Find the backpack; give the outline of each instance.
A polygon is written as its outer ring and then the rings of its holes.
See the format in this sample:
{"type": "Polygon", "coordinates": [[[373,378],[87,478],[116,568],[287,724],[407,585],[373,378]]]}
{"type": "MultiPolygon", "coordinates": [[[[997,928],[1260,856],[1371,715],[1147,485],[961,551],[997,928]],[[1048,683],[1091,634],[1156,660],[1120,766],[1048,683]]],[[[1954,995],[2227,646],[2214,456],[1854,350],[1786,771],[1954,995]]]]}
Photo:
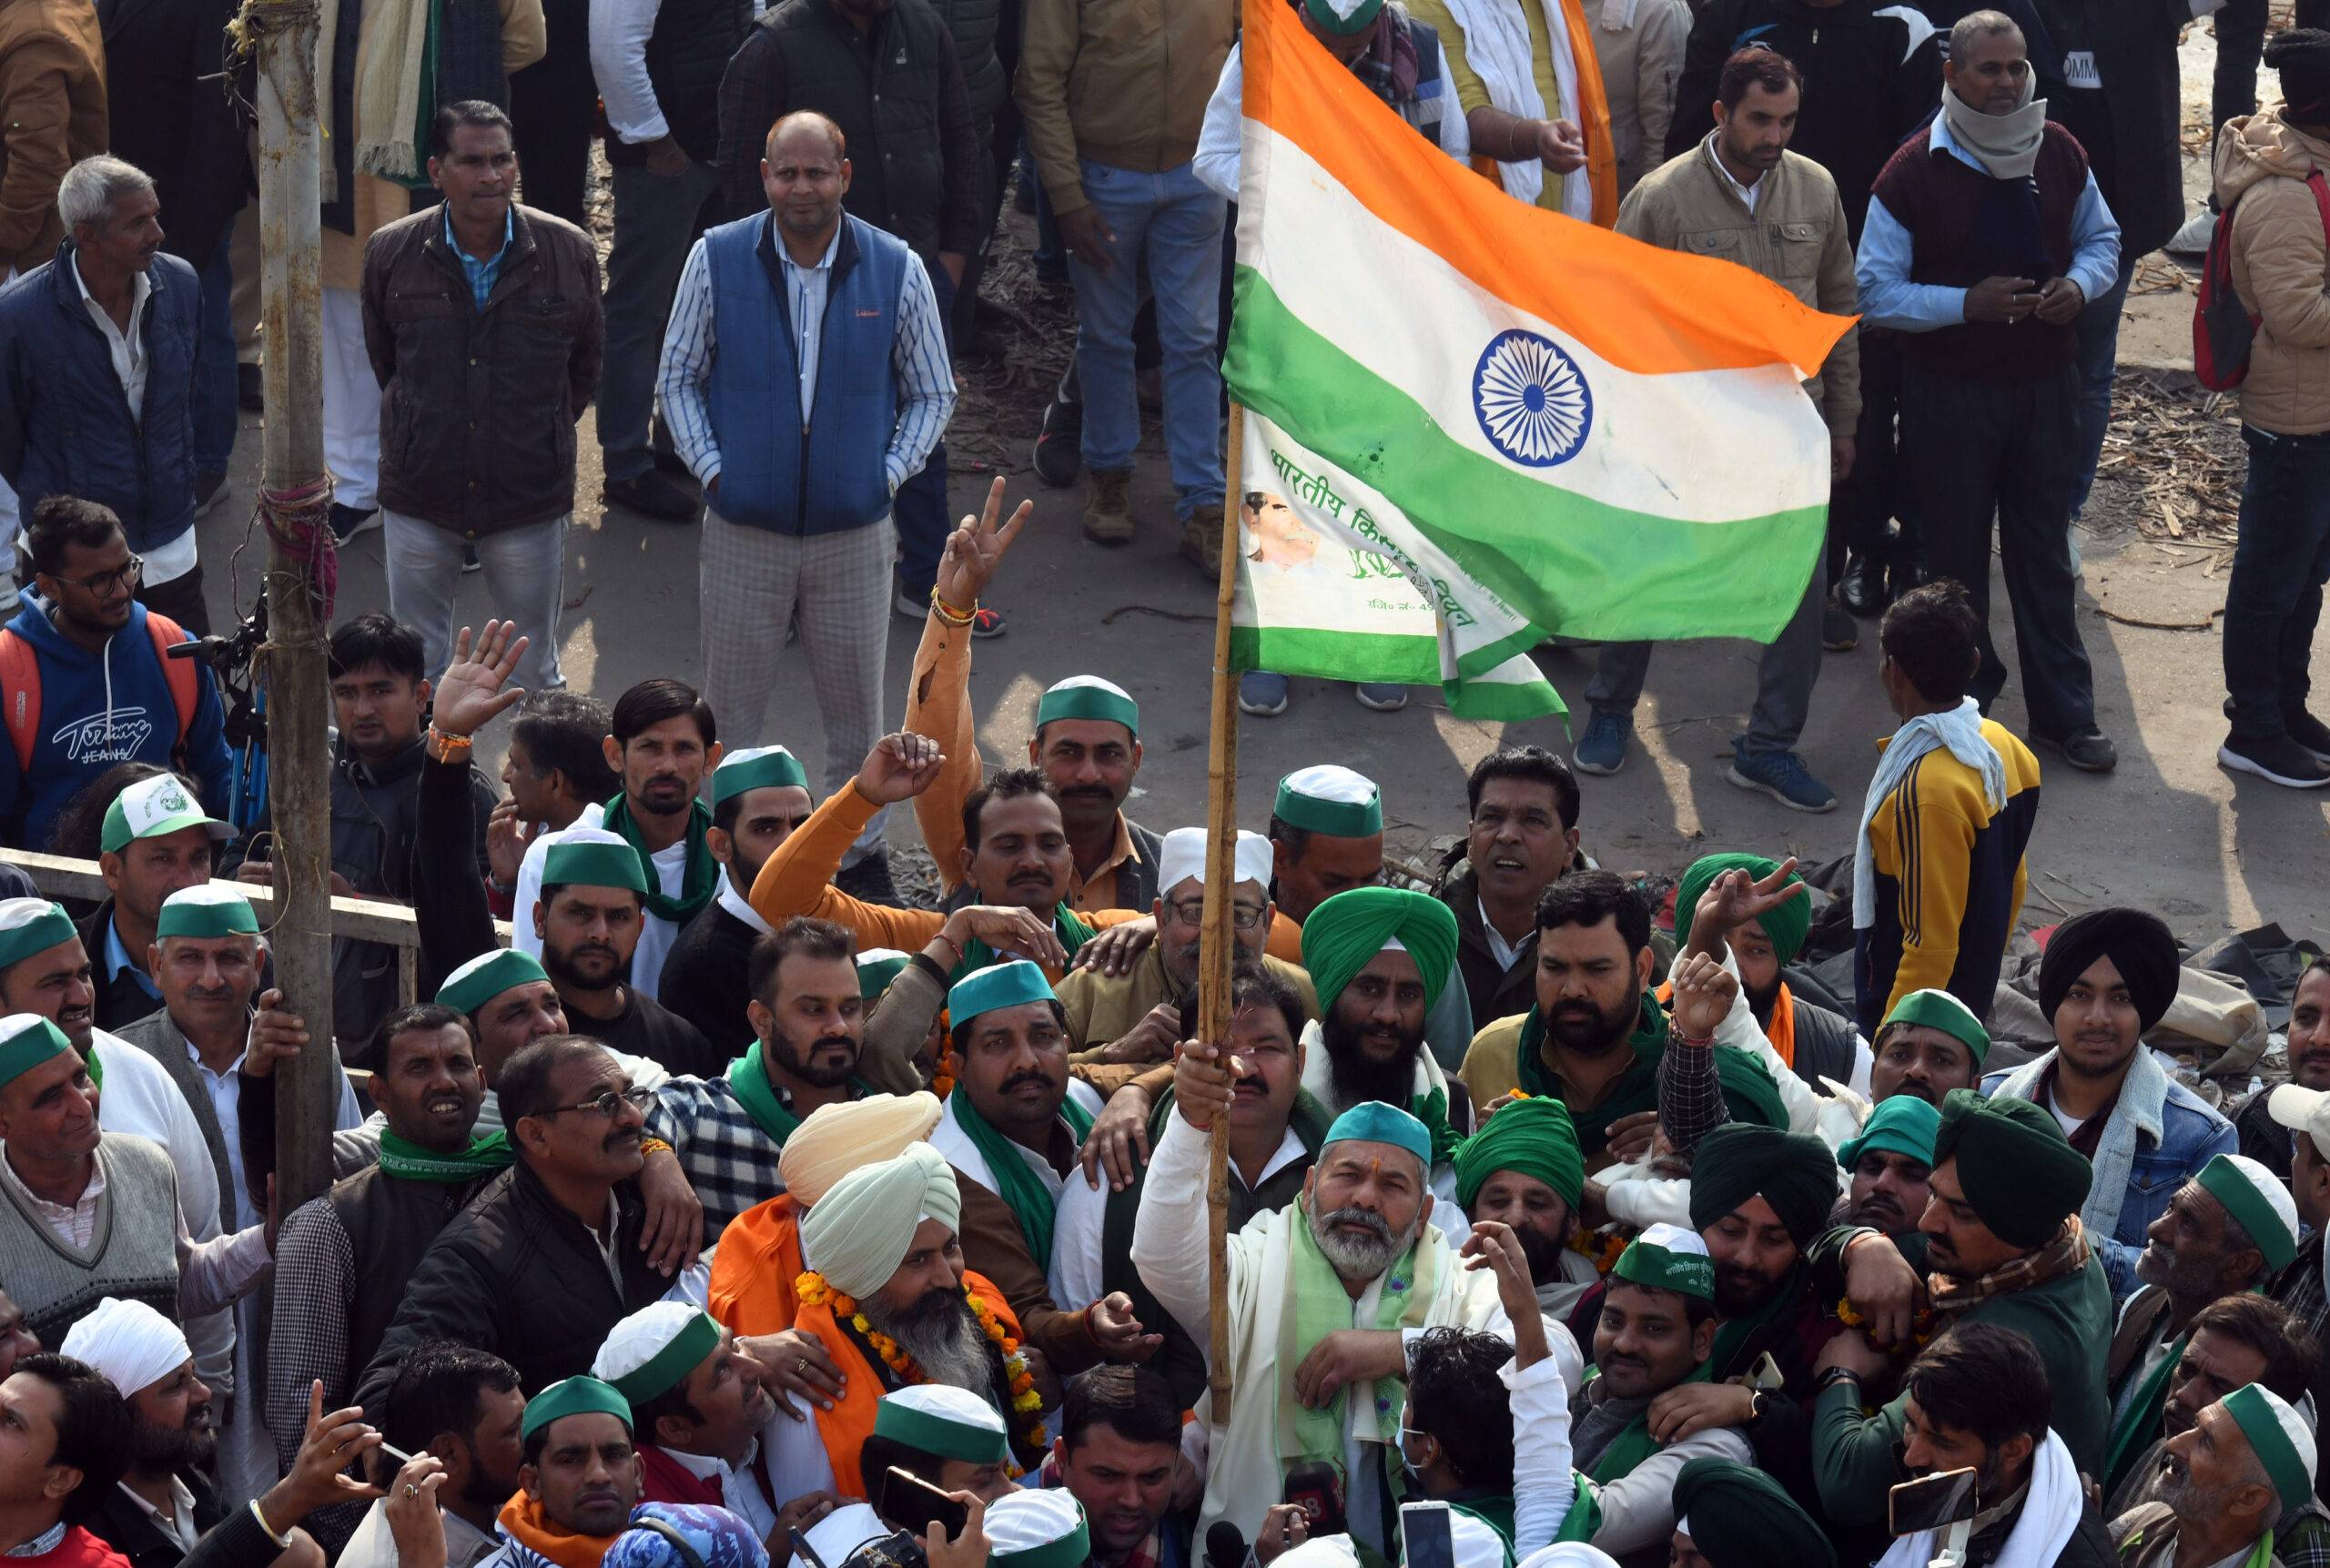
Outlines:
{"type": "MultiPolygon", "coordinates": [[[[2203,268],[2193,315],[2193,356],[2196,379],[2203,389],[2215,392],[2235,389],[2245,380],[2259,317],[2249,312],[2239,298],[2232,280],[2231,245],[2234,207],[2228,207],[2218,215],[2203,268]]],[[[2330,240],[2330,184],[2317,167],[2305,180],[2316,202],[2324,225],[2325,240],[2330,240]]]]}
{"type": "MultiPolygon", "coordinates": [[[[0,627],[0,700],[5,700],[5,723],[20,774],[29,773],[41,720],[42,685],[36,652],[28,641],[12,630],[0,627]]],[[[149,611],[145,622],[177,710],[177,729],[172,754],[174,765],[181,765],[187,739],[194,722],[200,693],[201,667],[194,658],[168,658],[168,650],[187,640],[186,632],[173,620],[149,611]]]]}

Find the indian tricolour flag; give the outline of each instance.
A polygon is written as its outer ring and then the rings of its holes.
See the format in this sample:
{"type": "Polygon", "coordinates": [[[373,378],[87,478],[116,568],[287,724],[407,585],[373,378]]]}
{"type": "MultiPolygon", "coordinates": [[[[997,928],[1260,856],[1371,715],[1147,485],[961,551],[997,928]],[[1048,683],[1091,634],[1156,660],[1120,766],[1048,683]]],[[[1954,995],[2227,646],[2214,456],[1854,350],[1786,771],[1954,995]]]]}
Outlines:
{"type": "Polygon", "coordinates": [[[1823,537],[1829,481],[1828,432],[1801,386],[1851,321],[1810,310],[1780,288],[1734,264],[1656,248],[1514,200],[1417,134],[1316,44],[1280,0],[1246,5],[1243,141],[1235,310],[1224,374],[1242,407],[1241,579],[1231,639],[1236,666],[1354,680],[1443,681],[1456,713],[1510,718],[1561,710],[1525,652],[1551,633],[1609,640],[1776,636],[1799,604],[1823,537]]]}

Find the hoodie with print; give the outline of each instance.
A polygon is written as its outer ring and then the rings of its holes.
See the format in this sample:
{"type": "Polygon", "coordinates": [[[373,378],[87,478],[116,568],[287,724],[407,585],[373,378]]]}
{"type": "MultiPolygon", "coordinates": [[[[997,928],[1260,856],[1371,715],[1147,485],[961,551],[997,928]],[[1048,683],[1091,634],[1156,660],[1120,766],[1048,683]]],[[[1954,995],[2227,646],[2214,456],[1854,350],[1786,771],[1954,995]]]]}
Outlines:
{"type": "MultiPolygon", "coordinates": [[[[28,769],[20,769],[15,749],[0,737],[0,837],[12,845],[46,850],[55,820],[79,790],[116,763],[137,760],[169,768],[178,735],[178,712],[146,622],[147,609],[133,601],[129,621],[98,652],[86,651],[55,629],[39,597],[28,593],[6,630],[33,645],[40,675],[39,719],[28,769]]],[[[206,811],[223,818],[230,786],[230,757],[223,737],[223,708],[215,683],[205,671],[187,744],[183,768],[198,782],[206,811]]],[[[13,705],[19,694],[10,691],[4,699],[13,705]]]]}

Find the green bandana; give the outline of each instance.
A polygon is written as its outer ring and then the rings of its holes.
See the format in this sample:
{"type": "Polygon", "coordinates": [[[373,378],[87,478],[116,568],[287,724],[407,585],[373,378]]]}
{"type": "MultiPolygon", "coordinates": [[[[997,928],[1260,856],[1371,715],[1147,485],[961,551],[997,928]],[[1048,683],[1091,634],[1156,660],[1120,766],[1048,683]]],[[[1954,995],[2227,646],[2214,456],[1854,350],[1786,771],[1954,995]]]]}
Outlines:
{"type": "MultiPolygon", "coordinates": [[[[1596,1483],[1609,1484],[1624,1479],[1646,1459],[1662,1451],[1664,1446],[1650,1434],[1646,1409],[1620,1431],[1585,1473],[1596,1483]]],[[[1712,1362],[1703,1362],[1682,1381],[1686,1383],[1710,1381],[1712,1362]]],[[[1585,1387],[1589,1387],[1600,1375],[1597,1369],[1588,1369],[1585,1387]]]]}
{"type": "MultiPolygon", "coordinates": [[[[1289,1303],[1282,1312],[1277,1359],[1277,1453],[1284,1468],[1306,1462],[1326,1462],[1342,1477],[1351,1387],[1339,1388],[1330,1403],[1308,1410],[1294,1393],[1294,1374],[1305,1356],[1332,1332],[1352,1328],[1352,1301],[1337,1271],[1318,1247],[1310,1222],[1308,1200],[1299,1199],[1286,1217],[1289,1303]]],[[[1420,1229],[1416,1241],[1384,1273],[1372,1328],[1382,1330],[1423,1326],[1434,1292],[1442,1247],[1427,1246],[1420,1229]]],[[[1378,1403],[1372,1424],[1376,1441],[1397,1448],[1403,1402],[1395,1399],[1378,1403]]],[[[1402,1466],[1386,1464],[1393,1493],[1400,1491],[1402,1466]]]]}
{"type": "MultiPolygon", "coordinates": [[[[1589,1111],[1569,1107],[1581,1150],[1589,1161],[1606,1150],[1609,1126],[1623,1116],[1656,1108],[1656,1067],[1666,1047],[1668,1018],[1654,995],[1646,991],[1643,995],[1636,1029],[1627,1041],[1636,1064],[1613,1082],[1599,1106],[1589,1111]]],[[[1525,1018],[1520,1037],[1516,1067],[1520,1088],[1532,1096],[1563,1099],[1562,1087],[1544,1059],[1545,1025],[1541,1008],[1534,1006],[1525,1018]]]]}
{"type": "Polygon", "coordinates": [[[2132,1401],[2120,1419],[2112,1422],[2108,1443],[2105,1488],[2107,1497],[2120,1483],[2137,1459],[2160,1434],[2162,1412],[2169,1381],[2191,1335],[2179,1335],[2137,1388],[2132,1401]]]}
{"type": "MultiPolygon", "coordinates": [[[[756,1039],[727,1067],[726,1084],[756,1126],[782,1148],[805,1118],[788,1110],[770,1082],[765,1067],[765,1043],[756,1039]]],[[[849,1082],[850,1098],[860,1098],[872,1090],[860,1079],[854,1077],[849,1082]]]]}
{"type": "MultiPolygon", "coordinates": [[[[1049,1269],[1057,1201],[1018,1152],[1018,1146],[988,1122],[978,1110],[969,1092],[959,1085],[947,1100],[961,1129],[986,1160],[997,1191],[1012,1212],[1029,1255],[1040,1270],[1049,1269]]],[[[1063,1095],[1059,1115],[1079,1146],[1090,1131],[1094,1117],[1070,1095],[1063,1095]]]]}
{"type": "Polygon", "coordinates": [[[514,1158],[503,1130],[475,1138],[463,1151],[449,1155],[428,1149],[384,1128],[380,1138],[380,1165],[384,1174],[404,1179],[447,1185],[461,1185],[492,1175],[511,1166],[514,1158]]]}
{"type": "MultiPolygon", "coordinates": [[[[1071,960],[1085,943],[1092,939],[1095,931],[1079,920],[1067,903],[1063,902],[1056,905],[1054,913],[1054,930],[1071,960]]],[[[983,940],[973,935],[965,944],[962,959],[951,974],[949,982],[959,982],[964,976],[1001,961],[1000,956],[983,940]]]]}
{"type": "Polygon", "coordinates": [[[692,801],[685,837],[687,846],[683,891],[676,899],[663,893],[651,852],[644,845],[628,810],[627,796],[620,794],[604,807],[603,828],[625,839],[638,854],[646,885],[645,912],[677,925],[685,925],[714,897],[721,868],[709,851],[706,836],[712,822],[710,810],[699,800],[692,801]]]}

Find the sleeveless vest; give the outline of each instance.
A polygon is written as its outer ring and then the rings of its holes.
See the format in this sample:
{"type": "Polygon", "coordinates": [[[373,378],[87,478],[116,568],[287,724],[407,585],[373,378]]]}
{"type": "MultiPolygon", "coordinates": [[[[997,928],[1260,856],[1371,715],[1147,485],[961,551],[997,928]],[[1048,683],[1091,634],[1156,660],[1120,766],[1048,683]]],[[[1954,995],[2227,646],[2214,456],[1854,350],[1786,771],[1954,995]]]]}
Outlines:
{"type": "Polygon", "coordinates": [[[178,1320],[178,1269],[176,1249],[178,1208],[174,1168],[162,1147],[133,1134],[104,1133],[96,1157],[105,1179],[105,1190],[97,1199],[89,1251],[77,1253],[35,1211],[15,1181],[0,1182],[0,1275],[44,1350],[58,1351],[70,1329],[108,1296],[141,1300],[174,1322],[178,1320]]]}
{"type": "Polygon", "coordinates": [[[369,1365],[399,1307],[423,1253],[484,1181],[451,1185],[390,1177],[375,1165],[336,1184],[323,1198],[346,1232],[356,1265],[355,1298],[350,1309],[346,1365],[358,1373],[369,1365]]]}

